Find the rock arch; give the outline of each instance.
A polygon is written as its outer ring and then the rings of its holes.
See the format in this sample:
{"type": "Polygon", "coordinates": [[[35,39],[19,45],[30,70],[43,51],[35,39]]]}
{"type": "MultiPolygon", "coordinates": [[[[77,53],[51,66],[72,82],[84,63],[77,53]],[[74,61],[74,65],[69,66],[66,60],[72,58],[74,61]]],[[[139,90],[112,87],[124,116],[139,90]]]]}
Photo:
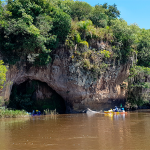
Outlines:
{"type": "Polygon", "coordinates": [[[45,67],[31,67],[28,71],[22,66],[19,70],[16,65],[9,67],[9,69],[7,73],[7,82],[1,94],[4,97],[5,101],[8,101],[10,96],[13,85],[18,85],[23,83],[28,80],[35,80],[46,83],[49,87],[58,93],[64,100],[66,104],[66,111],[67,113],[71,112],[72,108],[72,103],[69,101],[68,94],[69,89],[66,84],[67,79],[62,75],[62,70],[59,70],[60,67],[58,66],[53,66],[49,65],[45,67]]]}
{"type": "Polygon", "coordinates": [[[41,82],[37,80],[33,80],[27,79],[26,81],[19,84],[13,84],[8,107],[16,109],[23,109],[29,112],[31,112],[34,110],[39,110],[42,112],[47,109],[52,110],[56,110],[59,114],[63,114],[66,113],[66,108],[64,99],[51,88],[44,82],[41,82]]]}

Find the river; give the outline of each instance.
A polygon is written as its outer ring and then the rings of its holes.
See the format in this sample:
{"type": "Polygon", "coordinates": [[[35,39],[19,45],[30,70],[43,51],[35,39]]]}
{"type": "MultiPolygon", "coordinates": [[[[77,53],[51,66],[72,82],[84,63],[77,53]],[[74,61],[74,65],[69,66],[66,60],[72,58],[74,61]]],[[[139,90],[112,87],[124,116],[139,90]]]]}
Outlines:
{"type": "Polygon", "coordinates": [[[137,112],[131,112],[126,115],[116,115],[96,114],[92,115],[82,114],[68,114],[52,116],[43,116],[20,119],[0,119],[0,150],[120,150],[150,150],[150,112],[146,111],[141,112],[135,111],[137,112]]]}

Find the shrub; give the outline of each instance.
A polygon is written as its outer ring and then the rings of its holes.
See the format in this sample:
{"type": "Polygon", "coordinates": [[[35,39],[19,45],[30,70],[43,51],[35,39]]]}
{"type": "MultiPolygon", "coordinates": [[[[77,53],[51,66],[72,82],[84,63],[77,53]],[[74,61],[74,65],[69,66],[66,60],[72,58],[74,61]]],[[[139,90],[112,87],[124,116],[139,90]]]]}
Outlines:
{"type": "Polygon", "coordinates": [[[86,46],[86,48],[89,48],[89,45],[87,41],[82,41],[81,40],[80,45],[86,46]]]}
{"type": "Polygon", "coordinates": [[[12,110],[4,109],[0,109],[0,118],[14,118],[21,117],[25,117],[29,116],[26,111],[22,110],[12,110]]]}
{"type": "Polygon", "coordinates": [[[110,51],[105,50],[101,51],[101,54],[103,54],[105,58],[110,58],[110,54],[112,53],[108,52],[110,51]]]}
{"type": "Polygon", "coordinates": [[[63,10],[57,10],[57,9],[52,13],[51,17],[52,15],[53,20],[53,24],[52,33],[55,35],[57,35],[57,39],[58,38],[60,42],[64,42],[70,30],[71,26],[71,17],[67,14],[62,11],[63,10]]]}
{"type": "Polygon", "coordinates": [[[78,18],[80,20],[87,19],[89,15],[92,10],[92,5],[91,7],[88,3],[80,1],[76,1],[70,5],[71,11],[71,16],[73,19],[78,18]]]}
{"type": "Polygon", "coordinates": [[[79,33],[76,33],[75,35],[75,39],[76,43],[81,43],[81,38],[79,33]]]}
{"type": "Polygon", "coordinates": [[[3,85],[6,80],[6,74],[7,70],[6,66],[5,66],[3,61],[1,59],[0,62],[0,91],[3,87],[3,85]]]}
{"type": "Polygon", "coordinates": [[[89,59],[84,59],[83,62],[83,67],[89,70],[91,67],[89,59]]]}
{"type": "Polygon", "coordinates": [[[92,21],[95,26],[99,27],[103,27],[103,29],[106,25],[107,26],[108,17],[105,13],[106,9],[101,6],[103,5],[96,5],[93,10],[90,16],[90,20],[92,21]]]}

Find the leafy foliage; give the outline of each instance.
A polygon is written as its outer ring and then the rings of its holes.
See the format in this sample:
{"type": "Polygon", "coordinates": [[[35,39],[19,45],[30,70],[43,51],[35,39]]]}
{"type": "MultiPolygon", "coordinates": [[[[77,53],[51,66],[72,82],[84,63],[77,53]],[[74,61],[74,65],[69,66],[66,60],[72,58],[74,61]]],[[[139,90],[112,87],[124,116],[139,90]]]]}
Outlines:
{"type": "Polygon", "coordinates": [[[3,61],[1,59],[0,61],[0,89],[4,88],[3,87],[3,85],[6,80],[6,74],[7,70],[6,66],[5,66],[3,61]]]}
{"type": "Polygon", "coordinates": [[[118,44],[115,46],[118,46],[120,50],[121,56],[121,60],[123,63],[127,61],[128,59],[128,58],[133,50],[133,47],[132,47],[135,43],[135,35],[134,37],[135,33],[134,30],[132,30],[131,26],[128,25],[127,22],[121,19],[115,19],[117,20],[112,20],[111,23],[112,24],[111,27],[113,31],[113,33],[115,37],[115,38],[114,42],[118,44]]]}
{"type": "Polygon", "coordinates": [[[111,25],[111,20],[115,19],[119,17],[120,17],[120,12],[117,8],[116,4],[110,5],[109,5],[106,3],[101,6],[106,9],[105,13],[108,17],[108,24],[111,25]]]}
{"type": "Polygon", "coordinates": [[[53,20],[53,24],[52,33],[55,35],[57,35],[57,38],[60,40],[58,41],[64,42],[70,30],[71,24],[71,17],[69,15],[65,13],[61,10],[56,10],[58,11],[54,11],[52,17],[54,18],[53,20]]]}
{"type": "Polygon", "coordinates": [[[22,110],[14,110],[4,109],[0,109],[0,118],[15,118],[19,117],[17,118],[22,117],[27,117],[28,115],[26,111],[22,110]]]}
{"type": "Polygon", "coordinates": [[[13,64],[21,58],[21,56],[36,55],[34,64],[39,65],[45,65],[51,62],[51,51],[57,48],[61,44],[67,43],[65,44],[70,46],[68,47],[73,47],[77,44],[82,43],[82,41],[88,41],[93,38],[116,43],[116,42],[121,43],[120,51],[122,58],[126,60],[130,53],[131,49],[132,41],[127,38],[131,38],[130,33],[127,25],[124,21],[118,20],[113,20],[119,17],[120,13],[115,5],[107,5],[107,4],[91,6],[87,2],[68,0],[31,0],[9,0],[6,6],[4,7],[1,6],[2,11],[0,12],[0,16],[3,20],[0,24],[0,31],[1,35],[0,42],[0,48],[2,53],[5,57],[5,61],[13,64]],[[71,18],[76,21],[72,21],[74,25],[74,28],[71,27],[71,18]],[[122,24],[127,29],[122,31],[122,24]],[[111,22],[111,27],[106,26],[111,22]],[[115,36],[115,42],[113,37],[115,36]]]}
{"type": "Polygon", "coordinates": [[[103,54],[105,58],[109,58],[111,53],[109,51],[105,50],[104,50],[100,52],[102,53],[100,54],[103,54]]]}
{"type": "Polygon", "coordinates": [[[150,67],[150,30],[141,29],[140,33],[138,35],[138,43],[139,43],[137,47],[138,53],[138,65],[144,66],[146,67],[150,67]]]}
{"type": "Polygon", "coordinates": [[[72,19],[78,18],[77,19],[79,20],[88,19],[89,15],[92,10],[92,5],[91,7],[88,3],[80,1],[75,1],[75,2],[71,4],[70,9],[71,7],[71,14],[70,14],[72,19]]]}
{"type": "MultiPolygon", "coordinates": [[[[12,15],[5,18],[7,25],[4,26],[3,23],[0,23],[0,32],[2,36],[1,35],[0,42],[0,47],[2,52],[4,56],[7,56],[5,61],[11,63],[13,63],[17,61],[21,56],[25,56],[29,54],[35,53],[40,54],[39,56],[41,57],[46,55],[50,56],[50,49],[55,49],[58,45],[58,41],[60,42],[64,42],[67,35],[70,29],[71,19],[69,15],[65,13],[61,10],[56,8],[47,1],[45,0],[38,1],[36,0],[16,0],[14,1],[8,1],[8,4],[5,6],[7,9],[12,15]]],[[[46,62],[45,62],[46,65],[48,63],[46,62]]],[[[44,65],[44,61],[43,64],[44,65]]]]}
{"type": "Polygon", "coordinates": [[[92,11],[91,16],[90,14],[90,19],[96,27],[103,27],[103,29],[106,25],[107,27],[108,17],[105,13],[106,11],[106,9],[101,6],[103,5],[96,5],[92,11]]]}
{"type": "Polygon", "coordinates": [[[130,75],[128,81],[128,94],[127,103],[130,103],[131,107],[135,107],[135,105],[140,106],[150,103],[149,102],[147,99],[149,96],[149,92],[150,84],[147,79],[150,75],[150,68],[141,66],[135,66],[137,65],[133,66],[130,70],[130,75]]]}

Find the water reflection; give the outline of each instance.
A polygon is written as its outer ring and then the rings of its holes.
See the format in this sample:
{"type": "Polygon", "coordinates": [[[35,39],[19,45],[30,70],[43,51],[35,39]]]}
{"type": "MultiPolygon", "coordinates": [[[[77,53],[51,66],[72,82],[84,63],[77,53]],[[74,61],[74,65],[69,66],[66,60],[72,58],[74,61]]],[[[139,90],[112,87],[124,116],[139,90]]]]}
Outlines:
{"type": "Polygon", "coordinates": [[[126,118],[127,114],[118,114],[108,113],[110,114],[105,114],[105,116],[107,116],[112,120],[121,120],[119,119],[125,120],[125,116],[126,118]]]}
{"type": "Polygon", "coordinates": [[[134,112],[136,113],[131,113],[119,115],[105,114],[93,114],[95,115],[79,114],[60,115],[52,116],[43,116],[33,117],[29,119],[12,119],[0,120],[0,149],[5,150],[14,150],[19,149],[23,150],[42,149],[47,150],[51,149],[56,150],[68,150],[72,149],[77,150],[89,150],[110,149],[108,150],[121,149],[125,150],[132,149],[149,149],[150,129],[150,113],[142,113],[134,112]]]}

